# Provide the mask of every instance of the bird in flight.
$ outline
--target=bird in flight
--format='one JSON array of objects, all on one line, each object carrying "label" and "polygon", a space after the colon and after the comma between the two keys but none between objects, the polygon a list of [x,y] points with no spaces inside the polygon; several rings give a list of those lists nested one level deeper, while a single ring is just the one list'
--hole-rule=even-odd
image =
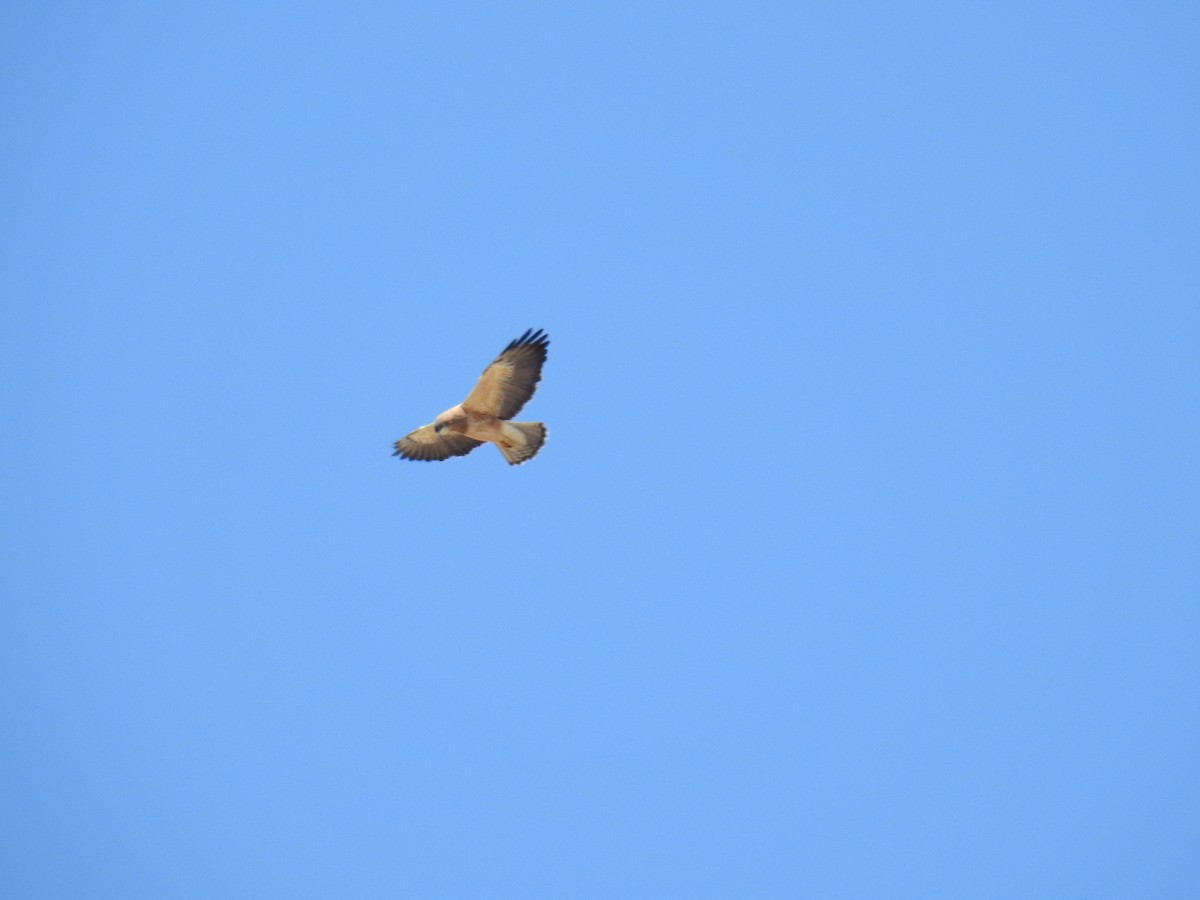
[{"label": "bird in flight", "polygon": [[547,357],[548,337],[542,330],[529,329],[520,337],[512,341],[484,371],[475,387],[463,402],[438,415],[433,423],[422,426],[396,442],[394,454],[408,460],[437,461],[467,454],[485,442],[495,443],[510,465],[518,465],[529,460],[540,450],[546,439],[547,429],[543,422],[509,422],[533,395],[541,378],[541,369]]}]

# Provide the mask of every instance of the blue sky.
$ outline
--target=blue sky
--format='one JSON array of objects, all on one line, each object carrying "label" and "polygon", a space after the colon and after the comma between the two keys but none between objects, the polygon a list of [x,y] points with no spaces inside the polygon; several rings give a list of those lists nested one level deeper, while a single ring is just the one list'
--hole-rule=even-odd
[{"label": "blue sky", "polygon": [[[1188,3],[605,4],[9,4],[0,15],[2,390],[0,858],[7,895],[25,897],[1188,897],[1200,887],[1200,168],[1200,14]],[[532,463],[511,469],[492,448],[436,465],[393,459],[390,443],[462,398],[497,351],[530,326],[552,336],[545,380],[523,416],[548,422],[551,440]]]}]

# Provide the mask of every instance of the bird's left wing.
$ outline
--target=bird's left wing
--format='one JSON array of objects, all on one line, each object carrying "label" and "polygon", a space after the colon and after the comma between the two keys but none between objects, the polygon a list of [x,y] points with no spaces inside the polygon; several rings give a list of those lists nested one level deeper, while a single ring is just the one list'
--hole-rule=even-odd
[{"label": "bird's left wing", "polygon": [[503,419],[509,419],[516,415],[528,400],[532,397],[541,378],[541,369],[547,358],[549,339],[540,328],[535,332],[531,329],[509,344],[483,373],[474,389],[462,404],[466,409]]},{"label": "bird's left wing", "polygon": [[446,431],[439,435],[432,424],[419,428],[405,437],[395,442],[394,454],[406,459],[424,461],[440,461],[456,456],[466,455],[483,442],[454,432]]}]

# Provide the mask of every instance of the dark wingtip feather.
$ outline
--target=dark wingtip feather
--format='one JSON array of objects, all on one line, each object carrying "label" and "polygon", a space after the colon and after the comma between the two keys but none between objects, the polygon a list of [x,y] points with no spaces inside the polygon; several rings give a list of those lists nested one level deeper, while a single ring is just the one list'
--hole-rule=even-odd
[{"label": "dark wingtip feather", "polygon": [[518,338],[512,341],[508,344],[503,352],[523,346],[529,345],[538,346],[544,348],[548,346],[549,342],[548,336],[540,328],[535,331],[534,329],[528,329]]}]

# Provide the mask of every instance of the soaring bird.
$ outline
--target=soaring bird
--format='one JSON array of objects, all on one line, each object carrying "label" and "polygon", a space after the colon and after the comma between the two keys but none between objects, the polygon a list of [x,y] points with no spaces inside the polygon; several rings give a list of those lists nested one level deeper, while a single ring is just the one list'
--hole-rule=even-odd
[{"label": "soaring bird", "polygon": [[485,442],[495,443],[510,465],[519,465],[535,456],[546,440],[547,428],[543,422],[509,422],[533,395],[541,378],[541,369],[547,358],[548,336],[541,330],[529,330],[511,342],[484,371],[475,387],[463,402],[438,415],[433,423],[422,426],[396,442],[394,454],[408,460],[437,461],[467,454]]}]

